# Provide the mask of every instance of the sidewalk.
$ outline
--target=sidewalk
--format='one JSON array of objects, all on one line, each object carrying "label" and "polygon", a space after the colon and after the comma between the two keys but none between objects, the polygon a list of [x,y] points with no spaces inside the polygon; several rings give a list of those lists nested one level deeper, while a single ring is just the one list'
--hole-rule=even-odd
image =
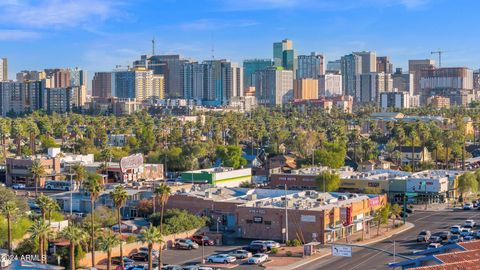
[{"label": "sidewalk", "polygon": [[[276,265],[274,266],[266,265],[266,269],[271,270],[287,270],[296,269],[302,266],[318,260],[327,256],[331,256],[331,247],[323,247],[315,255],[298,260],[292,263],[291,258],[285,256],[285,260],[283,262],[283,258],[276,258],[276,260],[279,260],[279,263],[271,263]],[[393,235],[398,234],[413,228],[415,225],[412,223],[407,222],[405,225],[387,232],[386,231],[378,236],[364,241],[354,242],[355,245],[365,246],[369,245],[385,240]],[[335,242],[339,244],[346,243],[345,241],[346,240]],[[352,245],[352,242],[348,243]],[[282,266],[276,266],[280,264]]]}]

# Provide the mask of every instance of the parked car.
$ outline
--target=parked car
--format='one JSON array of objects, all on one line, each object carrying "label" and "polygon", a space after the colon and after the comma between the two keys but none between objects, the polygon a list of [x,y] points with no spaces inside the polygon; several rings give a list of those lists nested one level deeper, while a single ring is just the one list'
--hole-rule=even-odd
[{"label": "parked car", "polygon": [[422,230],[418,235],[416,241],[419,242],[427,242],[429,239],[431,235],[431,232],[427,230]]},{"label": "parked car", "polygon": [[464,223],[463,227],[465,228],[469,228],[473,229],[476,225],[475,221],[470,219],[468,221],[467,219]]},{"label": "parked car", "polygon": [[184,269],[180,266],[176,265],[166,265],[168,266],[164,266],[160,269],[163,270],[182,270]]},{"label": "parked car", "polygon": [[189,239],[177,239],[175,240],[175,244],[174,246],[178,249],[196,249],[200,246],[198,244]]},{"label": "parked car", "polygon": [[462,228],[461,233],[460,231],[460,236],[464,237],[472,234],[472,232],[470,228]]},{"label": "parked car", "polygon": [[270,250],[273,248],[278,248],[280,247],[280,243],[276,242],[277,241],[267,240],[269,241],[264,241],[264,243],[269,251]]},{"label": "parked car", "polygon": [[460,235],[456,234],[455,234],[451,236],[447,243],[450,244],[459,243],[457,242],[462,242],[463,240],[463,239]]},{"label": "parked car", "polygon": [[451,235],[452,234],[448,231],[443,231],[439,233],[439,235],[442,239],[443,240],[448,240],[448,239]]},{"label": "parked car", "polygon": [[[146,253],[148,254],[148,247],[140,247],[139,250],[139,252]],[[152,255],[155,257],[158,257],[159,256],[159,252],[157,250],[153,249],[152,251]]]},{"label": "parked car", "polygon": [[478,230],[475,234],[475,235],[477,239],[480,238],[480,230]]},{"label": "parked car", "polygon": [[[115,256],[117,257],[112,257],[111,261],[112,261],[113,264],[120,265],[121,263],[121,257],[119,256]],[[124,256],[123,259],[124,264],[126,265],[131,264],[135,262],[134,260],[129,258],[126,256]]]},{"label": "parked car", "polygon": [[227,264],[228,263],[232,263],[236,261],[236,258],[227,254],[218,254],[214,255],[207,257],[207,261],[210,263],[223,263]]},{"label": "parked car", "polygon": [[25,184],[17,183],[15,184],[13,184],[12,187],[14,189],[25,189],[26,187],[26,185]]},{"label": "parked car", "polygon": [[144,261],[144,262],[148,261],[148,253],[140,252],[136,252],[138,253],[135,253],[131,255],[130,254],[130,259],[137,261]]},{"label": "parked car", "polygon": [[260,244],[265,245],[266,245],[266,242],[268,241],[262,240],[254,240],[252,241],[251,241],[250,245]]},{"label": "parked car", "polygon": [[430,243],[427,247],[427,249],[432,249],[440,247],[442,245],[439,243]]},{"label": "parked car", "polygon": [[476,238],[472,235],[466,235],[468,236],[464,236],[463,239],[465,241],[470,241],[475,239]]},{"label": "parked car", "polygon": [[460,233],[462,229],[463,228],[459,225],[455,225],[450,227],[450,232],[453,234],[460,234]]},{"label": "parked car", "polygon": [[266,245],[262,244],[251,244],[244,249],[253,253],[262,253],[267,251],[267,249]]},{"label": "parked car", "polygon": [[442,242],[442,238],[440,236],[436,235],[432,235],[428,240],[428,243],[440,243]]},{"label": "parked car", "polygon": [[463,206],[463,210],[472,210],[473,208],[473,204],[469,203],[465,203]]},{"label": "parked car", "polygon": [[199,235],[195,235],[191,237],[192,241],[193,241],[199,245],[211,246],[215,244],[215,242],[207,236]]},{"label": "parked car", "polygon": [[204,266],[192,265],[188,266],[185,266],[181,269],[184,270],[213,270],[213,268]]},{"label": "parked car", "polygon": [[258,253],[256,254],[255,254],[251,257],[248,259],[247,263],[250,264],[261,264],[267,261],[268,259],[268,255],[262,253]]},{"label": "parked car", "polygon": [[252,253],[246,250],[238,249],[240,250],[236,250],[229,253],[228,255],[232,256],[238,259],[243,259],[248,258],[252,256]]}]

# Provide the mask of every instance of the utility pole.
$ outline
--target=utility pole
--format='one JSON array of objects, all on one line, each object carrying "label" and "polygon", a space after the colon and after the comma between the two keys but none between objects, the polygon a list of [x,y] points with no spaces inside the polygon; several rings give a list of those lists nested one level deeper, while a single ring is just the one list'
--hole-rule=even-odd
[{"label": "utility pole", "polygon": [[439,49],[438,51],[432,51],[431,54],[438,54],[439,68],[441,67],[442,54],[443,54],[446,52]]},{"label": "utility pole", "polygon": [[286,243],[289,239],[288,230],[288,209],[287,192],[287,186],[286,184],[284,185],[285,191],[285,241]]},{"label": "utility pole", "polygon": [[152,42],[152,56],[155,55],[155,40],[153,37]]}]

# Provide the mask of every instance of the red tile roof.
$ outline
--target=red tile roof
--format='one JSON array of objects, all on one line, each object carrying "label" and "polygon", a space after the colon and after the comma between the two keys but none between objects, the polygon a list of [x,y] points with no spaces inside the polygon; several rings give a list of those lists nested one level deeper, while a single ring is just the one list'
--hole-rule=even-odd
[{"label": "red tile roof", "polygon": [[480,260],[472,260],[470,261],[465,261],[449,263],[444,264],[440,265],[427,266],[415,268],[412,268],[412,270],[464,270],[476,270],[480,269]]}]

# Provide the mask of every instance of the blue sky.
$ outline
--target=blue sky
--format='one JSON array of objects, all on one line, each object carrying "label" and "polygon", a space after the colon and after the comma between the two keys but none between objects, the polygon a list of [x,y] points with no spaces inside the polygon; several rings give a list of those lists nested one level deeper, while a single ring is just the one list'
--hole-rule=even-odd
[{"label": "blue sky", "polygon": [[116,65],[128,65],[140,55],[151,52],[151,39],[155,36],[157,53],[178,53],[188,58],[202,60],[211,58],[213,45],[215,58],[226,58],[238,62],[248,58],[272,58],[272,42],[288,37],[293,40],[295,48],[300,55],[313,51],[325,53],[327,60],[334,60],[352,51],[363,50],[374,50],[379,55],[390,55],[395,66],[406,68],[408,59],[422,59],[432,57],[430,51],[439,49],[446,50],[442,66],[467,66],[476,69],[480,67],[480,56],[476,51],[480,44],[480,36],[477,29],[480,1],[474,0],[0,0],[0,56],[9,58],[11,79],[18,70],[57,67],[81,67],[91,72],[111,70]]}]

